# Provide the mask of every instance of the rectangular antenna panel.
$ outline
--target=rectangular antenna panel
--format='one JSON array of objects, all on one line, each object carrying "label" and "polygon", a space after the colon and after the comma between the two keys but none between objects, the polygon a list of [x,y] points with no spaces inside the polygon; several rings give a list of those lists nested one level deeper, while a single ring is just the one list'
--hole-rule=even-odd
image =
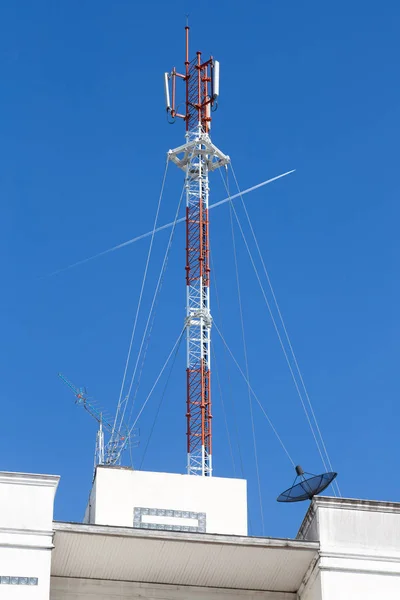
[{"label": "rectangular antenna panel", "polygon": [[165,95],[166,109],[169,110],[171,109],[170,99],[169,82],[169,73],[164,73],[164,89]]},{"label": "rectangular antenna panel", "polygon": [[219,97],[220,77],[220,65],[219,61],[214,61],[213,68],[213,99],[217,99]]}]

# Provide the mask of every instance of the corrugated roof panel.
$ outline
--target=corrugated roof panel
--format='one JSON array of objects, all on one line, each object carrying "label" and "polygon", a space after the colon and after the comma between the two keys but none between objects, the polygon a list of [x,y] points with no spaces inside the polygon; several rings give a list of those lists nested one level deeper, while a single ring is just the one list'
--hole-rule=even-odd
[{"label": "corrugated roof panel", "polygon": [[52,562],[52,576],[72,577],[208,587],[295,592],[298,588],[305,573],[316,554],[318,546],[307,542],[246,538],[236,538],[232,536],[213,536],[205,534],[195,535],[166,532],[158,533],[116,528],[59,524],[56,529]]}]

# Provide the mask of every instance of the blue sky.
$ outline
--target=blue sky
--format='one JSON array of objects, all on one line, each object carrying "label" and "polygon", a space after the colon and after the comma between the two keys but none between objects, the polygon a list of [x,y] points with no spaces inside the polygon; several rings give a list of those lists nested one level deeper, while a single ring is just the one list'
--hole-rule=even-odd
[{"label": "blue sky", "polygon": [[[2,344],[0,367],[2,426],[0,469],[61,474],[54,515],[61,520],[81,520],[90,486],[96,427],[57,378],[58,370],[87,389],[111,413],[115,410],[147,249],[145,241],[50,278],[47,274],[151,229],[167,150],[183,142],[183,124],[166,124],[161,74],[184,60],[184,13],[190,12],[193,51],[199,48],[221,60],[221,99],[213,124],[213,141],[230,156],[242,189],[295,167],[297,173],[245,197],[270,274],[344,496],[398,501],[398,425],[400,414],[398,371],[399,343],[399,210],[398,145],[400,118],[398,3],[388,1],[379,12],[374,2],[203,2],[204,10],[182,1],[138,3],[127,1],[18,1],[0,7],[0,187],[2,214],[1,261],[3,288],[0,316]],[[311,472],[320,472],[322,466],[243,245],[237,237],[251,381],[295,461]],[[234,448],[235,472],[230,456],[221,402],[214,385],[214,463],[216,476],[240,475],[237,436],[248,485],[252,534],[262,534],[246,387],[231,363],[227,373],[222,345],[216,340],[215,349]],[[136,410],[150,388],[183,324],[185,304],[183,226],[177,232],[158,306]],[[294,536],[307,505],[281,506],[274,499],[294,479],[292,468],[261,413],[255,408],[259,461],[266,535]],[[180,351],[143,464],[147,470],[185,471],[185,355]],[[230,234],[228,205],[212,212],[211,239],[222,314],[218,314],[213,288],[213,314],[242,365],[243,360]],[[182,185],[182,175],[170,167],[159,222],[172,220]],[[139,420],[141,444],[132,457],[140,465],[163,387],[161,383]],[[168,237],[162,232],[157,236],[143,306],[148,308]],[[211,201],[226,197],[219,176],[212,177]]]}]

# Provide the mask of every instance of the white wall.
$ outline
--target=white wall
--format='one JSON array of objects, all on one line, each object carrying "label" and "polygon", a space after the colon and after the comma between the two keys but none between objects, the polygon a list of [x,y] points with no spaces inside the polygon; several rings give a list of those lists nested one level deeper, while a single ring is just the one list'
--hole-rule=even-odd
[{"label": "white wall", "polygon": [[53,507],[55,493],[59,478],[55,476],[0,472],[0,596],[1,600],[15,599],[20,600],[48,600],[50,587],[50,567],[51,563]]},{"label": "white wall", "polygon": [[360,573],[328,572],[323,573],[323,600],[396,600],[400,599],[400,584],[399,577],[386,577],[388,576],[369,573]]},{"label": "white wall", "polygon": [[120,600],[138,598],[142,600],[296,600],[296,594],[277,592],[259,592],[240,590],[164,585],[146,584],[111,581],[75,579],[52,577],[51,582],[51,600]]},{"label": "white wall", "polygon": [[[162,509],[195,513],[206,513],[206,533],[247,535],[247,488],[245,480],[212,477],[212,478],[176,474],[135,471],[123,468],[98,467],[90,503],[90,523],[95,524],[134,527],[134,509]],[[198,524],[197,520],[188,521],[187,516],[173,514],[169,516],[151,515],[140,517],[145,522],[153,521],[160,525],[166,524],[189,525],[192,521],[194,526]],[[86,510],[86,521],[88,522],[89,511]]]},{"label": "white wall", "polygon": [[83,523],[87,524],[94,523],[95,521],[96,498],[96,480],[94,480],[89,496],[88,503],[85,510],[83,521]]},{"label": "white wall", "polygon": [[316,576],[321,578],[321,600],[373,600],[400,599],[400,503],[394,503],[328,498],[314,498],[314,500],[299,532],[299,538],[320,541],[320,557],[313,570],[307,577],[300,596],[301,600],[319,600],[318,596],[309,595],[313,589],[313,583]]}]

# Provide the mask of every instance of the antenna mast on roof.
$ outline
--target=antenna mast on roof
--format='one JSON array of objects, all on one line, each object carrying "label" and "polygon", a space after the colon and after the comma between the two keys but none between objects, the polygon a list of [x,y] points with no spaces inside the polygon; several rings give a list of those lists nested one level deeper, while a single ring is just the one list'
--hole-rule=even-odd
[{"label": "antenna mast on roof", "polygon": [[[210,345],[212,320],[210,310],[209,214],[209,173],[229,163],[230,159],[210,142],[211,112],[216,109],[219,95],[219,63],[211,57],[203,62],[201,51],[196,53],[194,59],[189,60],[189,26],[186,24],[186,52],[184,73],[178,73],[175,67],[170,73],[164,73],[165,100],[168,119],[172,124],[179,117],[186,125],[186,144],[168,152],[169,159],[185,172],[186,208],[186,282],[187,297],[185,325],[186,329],[187,355],[186,369],[187,377],[187,473],[193,475],[212,476],[212,435]],[[184,114],[178,112],[176,84],[179,78],[184,82],[186,94]]]},{"label": "antenna mast on roof", "polygon": [[[127,427],[123,423],[117,432],[109,419],[104,417],[103,411],[96,406],[93,400],[90,401],[85,387],[78,388],[61,373],[58,373],[59,378],[72,390],[76,398],[75,403],[82,406],[97,422],[99,426],[96,438],[96,446],[94,462],[94,469],[98,465],[115,465],[120,464],[122,452],[131,444],[130,433]],[[104,430],[117,441],[113,443],[109,441],[105,446],[104,435]]]}]

